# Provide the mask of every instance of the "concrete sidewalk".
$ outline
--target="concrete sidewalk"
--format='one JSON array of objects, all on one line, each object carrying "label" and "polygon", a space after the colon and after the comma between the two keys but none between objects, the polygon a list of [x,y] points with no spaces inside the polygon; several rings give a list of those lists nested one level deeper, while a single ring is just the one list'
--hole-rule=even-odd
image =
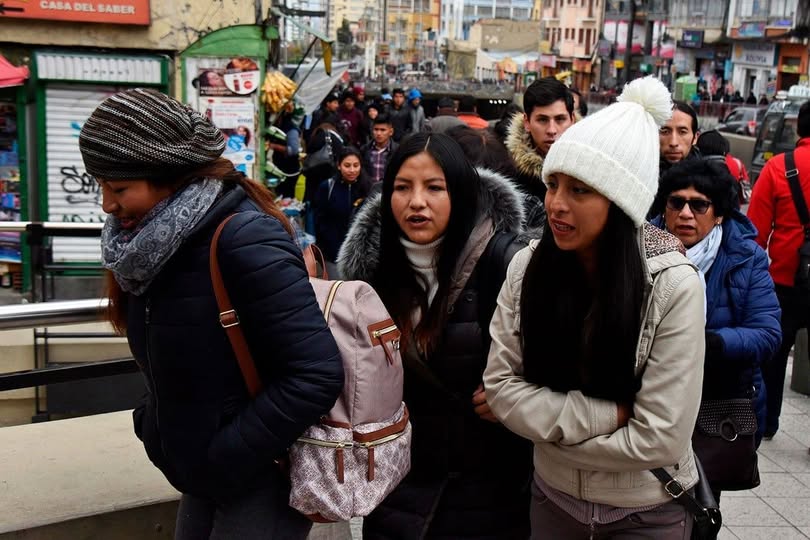
[{"label": "concrete sidewalk", "polygon": [[724,527],[719,536],[720,540],[742,539],[764,539],[773,540],[810,538],[810,456],[807,451],[810,446],[810,398],[789,389],[792,364],[792,359],[788,365],[785,395],[780,422],[780,430],[772,441],[763,441],[759,451],[759,467],[761,475],[761,485],[754,490],[739,492],[723,492],[721,500]]}]

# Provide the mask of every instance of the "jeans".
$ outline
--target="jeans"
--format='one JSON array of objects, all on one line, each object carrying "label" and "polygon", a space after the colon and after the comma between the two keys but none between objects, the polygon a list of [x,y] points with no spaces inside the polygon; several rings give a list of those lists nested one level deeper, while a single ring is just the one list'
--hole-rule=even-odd
[{"label": "jeans", "polygon": [[184,493],[181,498],[176,521],[175,540],[266,540],[274,539],[305,540],[312,526],[312,521],[288,506],[289,491],[278,486],[273,486],[260,489],[225,504],[219,504],[204,498]]},{"label": "jeans", "polygon": [[782,312],[781,317],[782,343],[778,351],[770,361],[763,364],[762,368],[766,391],[766,417],[765,436],[772,436],[778,431],[783,395],[788,356],[794,344],[798,330],[808,327],[810,322],[810,302],[796,288],[776,285],[775,289]]}]

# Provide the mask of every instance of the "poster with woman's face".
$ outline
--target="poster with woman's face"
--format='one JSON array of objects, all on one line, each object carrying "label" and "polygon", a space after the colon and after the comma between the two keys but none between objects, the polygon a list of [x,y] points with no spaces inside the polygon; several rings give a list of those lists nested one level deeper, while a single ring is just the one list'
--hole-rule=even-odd
[{"label": "poster with woman's face", "polygon": [[220,97],[227,97],[251,94],[257,90],[260,84],[260,73],[258,65],[254,60],[244,57],[233,57],[226,64],[198,66],[198,72],[199,92],[201,96]]}]

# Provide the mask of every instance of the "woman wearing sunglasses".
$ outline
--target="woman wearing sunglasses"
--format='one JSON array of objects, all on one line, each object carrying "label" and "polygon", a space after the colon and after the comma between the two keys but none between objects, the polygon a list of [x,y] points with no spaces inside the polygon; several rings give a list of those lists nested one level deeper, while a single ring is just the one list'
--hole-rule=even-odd
[{"label": "woman wearing sunglasses", "polygon": [[[762,363],[768,361],[781,343],[780,310],[768,269],[768,255],[755,243],[756,231],[750,220],[736,209],[737,192],[734,179],[723,163],[702,159],[681,162],[664,175],[652,207],[653,224],[665,229],[679,238],[687,249],[686,256],[699,268],[705,279],[706,295],[706,347],[702,401],[744,398],[753,399],[758,427],[754,443],[759,446],[765,423],[765,390],[761,370]],[[696,442],[695,447],[710,480],[717,475],[711,468],[717,457],[702,456],[700,447]],[[721,489],[713,485],[717,495]]]}]

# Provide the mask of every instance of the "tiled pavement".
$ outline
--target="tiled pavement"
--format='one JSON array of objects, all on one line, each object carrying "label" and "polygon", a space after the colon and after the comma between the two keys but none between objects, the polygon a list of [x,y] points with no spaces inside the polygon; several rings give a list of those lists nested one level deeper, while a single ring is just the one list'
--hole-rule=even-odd
[{"label": "tiled pavement", "polygon": [[810,398],[788,389],[793,364],[789,364],[787,385],[780,421],[780,432],[770,441],[763,441],[759,451],[759,465],[761,476],[761,485],[753,490],[741,492],[723,492],[720,505],[723,516],[724,526],[719,536],[719,540],[734,540],[764,539],[773,540],[810,538],[810,456],[807,451],[810,446]]}]

